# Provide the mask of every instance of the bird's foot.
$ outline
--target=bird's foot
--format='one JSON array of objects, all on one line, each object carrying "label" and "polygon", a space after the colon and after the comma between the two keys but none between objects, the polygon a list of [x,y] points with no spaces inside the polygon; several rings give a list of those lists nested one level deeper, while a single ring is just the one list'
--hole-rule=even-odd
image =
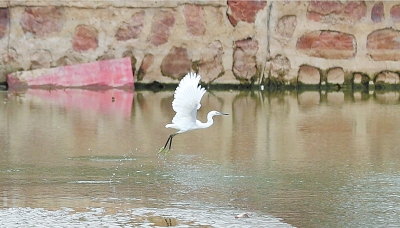
[{"label": "bird's foot", "polygon": [[162,149],[161,147],[158,153],[158,154],[162,154],[162,152],[164,156],[168,154],[170,151],[171,150],[164,147],[162,147]]}]

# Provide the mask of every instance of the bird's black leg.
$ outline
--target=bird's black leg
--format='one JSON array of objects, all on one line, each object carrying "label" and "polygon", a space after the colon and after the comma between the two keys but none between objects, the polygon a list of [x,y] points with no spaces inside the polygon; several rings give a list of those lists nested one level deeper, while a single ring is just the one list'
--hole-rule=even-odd
[{"label": "bird's black leg", "polygon": [[170,135],[167,140],[165,146],[162,148],[165,149],[170,141],[172,141],[172,139],[171,135]]},{"label": "bird's black leg", "polygon": [[172,134],[171,133],[170,138],[169,150],[171,150],[172,142],[173,137],[177,134]]},{"label": "bird's black leg", "polygon": [[[164,151],[164,154],[166,154],[171,150],[172,142],[173,137],[178,133],[173,133],[175,134],[171,134],[167,140],[165,145],[163,145],[165,146],[161,148],[158,153],[160,153]],[[167,151],[166,148],[168,144],[169,142],[169,147]]]}]

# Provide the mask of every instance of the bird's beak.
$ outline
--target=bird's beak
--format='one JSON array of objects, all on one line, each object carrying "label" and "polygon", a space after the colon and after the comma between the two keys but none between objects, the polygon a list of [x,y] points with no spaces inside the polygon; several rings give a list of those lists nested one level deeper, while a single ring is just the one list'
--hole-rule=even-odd
[{"label": "bird's beak", "polygon": [[220,112],[221,115],[230,115],[228,113],[224,113]]}]

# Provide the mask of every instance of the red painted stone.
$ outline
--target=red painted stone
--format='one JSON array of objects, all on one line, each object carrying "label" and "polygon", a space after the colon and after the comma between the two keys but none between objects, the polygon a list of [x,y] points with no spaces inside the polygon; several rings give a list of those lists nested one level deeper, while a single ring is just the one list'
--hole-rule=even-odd
[{"label": "red painted stone", "polygon": [[341,20],[344,23],[348,23],[349,21],[356,22],[362,18],[366,16],[367,7],[364,1],[350,1],[346,2],[338,1],[311,1],[307,13],[307,18],[314,21],[319,22],[323,21],[324,22],[329,22],[336,23]]},{"label": "red painted stone", "polygon": [[191,5],[185,5],[183,12],[185,17],[187,29],[188,33],[193,36],[197,36],[204,35],[204,34],[206,30],[206,22],[203,8],[201,6]]},{"label": "red painted stone", "polygon": [[131,91],[115,89],[101,90],[91,90],[67,88],[60,90],[55,89],[50,91],[41,89],[28,89],[24,94],[25,99],[29,100],[30,99],[37,101],[42,101],[54,107],[58,107],[68,109],[74,109],[86,112],[92,112],[100,114],[105,114],[120,115],[123,117],[130,117],[132,108],[134,93]]},{"label": "red painted stone", "polygon": [[8,8],[0,8],[0,39],[1,39],[5,36],[8,25],[9,19],[8,20],[9,14]]},{"label": "red painted stone", "polygon": [[140,11],[140,12],[135,13],[132,17],[121,26],[119,28],[115,36],[117,40],[126,41],[126,40],[138,38],[141,32],[143,27],[144,21],[145,12],[144,11]]},{"label": "red painted stone", "polygon": [[375,31],[368,35],[367,40],[367,49],[372,59],[379,61],[386,60],[393,60],[397,61],[400,60],[400,31],[391,28],[387,28],[389,29],[384,29]]},{"label": "red painted stone", "polygon": [[93,50],[97,49],[98,45],[98,33],[96,29],[92,27],[84,25],[80,25],[75,29],[75,33],[72,42],[73,50],[78,52],[87,51],[92,49]]},{"label": "red painted stone", "polygon": [[390,10],[390,14],[393,21],[394,22],[400,22],[400,5],[397,5],[393,6]]},{"label": "red painted stone", "polygon": [[163,75],[171,77],[176,79],[180,79],[189,71],[190,71],[192,63],[186,48],[180,47],[173,47],[163,60],[161,66],[161,71]]},{"label": "red painted stone", "polygon": [[7,75],[7,81],[10,88],[24,88],[28,87],[33,88],[41,88],[86,87],[102,88],[121,87],[133,88],[133,75],[130,58],[121,58],[123,59],[106,60],[89,63],[45,69],[40,69],[29,71],[15,72]]},{"label": "red painted stone", "polygon": [[371,14],[371,20],[376,23],[381,22],[384,18],[384,7],[383,2],[377,2],[372,9]]},{"label": "red painted stone", "polygon": [[62,12],[58,7],[48,6],[50,7],[32,7],[26,8],[20,19],[20,23],[24,31],[32,33],[38,36],[44,36],[51,33],[61,31],[62,27],[63,27]]},{"label": "red painted stone", "polygon": [[228,5],[230,9],[231,13],[228,13],[228,18],[232,25],[236,26],[239,21],[242,21],[250,23],[254,23],[257,13],[265,7],[267,3],[267,1],[263,0],[250,0],[246,1],[228,0]]},{"label": "red painted stone", "polygon": [[355,39],[352,35],[344,33],[333,31],[316,31],[306,34],[299,38],[296,45],[296,49],[310,56],[331,59],[346,59],[354,57],[356,53]]},{"label": "red painted stone", "polygon": [[161,11],[160,13],[156,14],[156,15],[153,20],[152,25],[151,32],[148,39],[150,43],[156,46],[158,46],[164,44],[168,41],[172,27],[173,27],[175,22],[175,18],[173,13],[168,11]]}]

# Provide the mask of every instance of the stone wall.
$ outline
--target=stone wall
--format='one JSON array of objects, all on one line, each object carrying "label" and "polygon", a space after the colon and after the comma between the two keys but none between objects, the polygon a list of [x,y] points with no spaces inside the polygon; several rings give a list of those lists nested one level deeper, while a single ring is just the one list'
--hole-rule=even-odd
[{"label": "stone wall", "polygon": [[35,0],[0,1],[0,81],[4,81],[6,73],[15,71],[54,67],[131,56],[136,82],[150,83],[156,80],[163,83],[176,83],[187,71],[194,70],[202,74],[202,82],[218,84],[241,84],[251,83],[277,87],[284,85],[312,85],[393,84],[399,84],[400,62],[400,1],[267,1],[255,0],[239,1],[227,0],[135,1],[113,0],[73,1]]}]

